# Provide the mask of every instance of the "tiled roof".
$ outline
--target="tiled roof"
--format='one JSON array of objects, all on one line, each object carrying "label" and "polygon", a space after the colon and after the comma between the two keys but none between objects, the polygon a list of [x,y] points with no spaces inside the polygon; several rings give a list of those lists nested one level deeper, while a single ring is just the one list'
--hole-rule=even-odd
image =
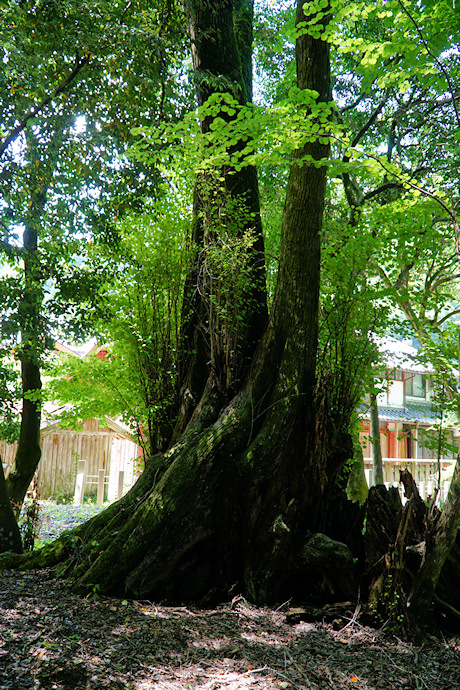
[{"label": "tiled roof", "polygon": [[[378,411],[380,421],[387,422],[394,422],[398,421],[402,422],[413,423],[417,422],[428,425],[439,423],[440,419],[439,415],[435,409],[430,405],[426,403],[409,403],[401,407],[383,406],[379,406]],[[363,419],[370,419],[369,405],[360,405],[359,416]],[[449,419],[449,426],[454,425],[454,421]]]}]

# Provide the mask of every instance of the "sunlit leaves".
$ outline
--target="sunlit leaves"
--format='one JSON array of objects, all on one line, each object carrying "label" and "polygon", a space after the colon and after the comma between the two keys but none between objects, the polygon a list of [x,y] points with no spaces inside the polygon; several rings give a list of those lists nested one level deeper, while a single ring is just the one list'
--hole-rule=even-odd
[{"label": "sunlit leaves", "polygon": [[[327,143],[333,131],[339,131],[341,127],[333,125],[332,117],[335,109],[333,103],[319,102],[317,92],[292,88],[289,94],[289,99],[271,108],[257,107],[253,105],[241,106],[229,93],[217,93],[212,95],[197,113],[189,113],[181,122],[154,128],[133,128],[132,133],[143,137],[134,147],[135,157],[145,162],[156,163],[164,155],[162,147],[167,146],[166,155],[173,159],[178,159],[196,172],[230,165],[236,170],[240,170],[242,166],[266,163],[273,165],[285,165],[294,152],[309,142],[319,140]],[[200,131],[198,120],[209,120],[209,129],[204,133]]]},{"label": "sunlit leaves", "polygon": [[92,306],[88,310],[93,330],[105,344],[105,355],[80,361],[72,357],[55,367],[48,395],[65,403],[70,401],[73,407],[66,417],[74,422],[93,416],[120,416],[142,436],[141,440],[149,452],[158,451],[165,439],[165,430],[177,383],[178,371],[178,348],[182,283],[188,266],[189,249],[185,238],[191,211],[187,206],[181,181],[170,178],[170,183],[175,193],[155,204],[152,214],[126,216],[118,228],[119,241],[112,245],[98,244],[89,246],[85,269],[104,278],[93,287]]}]

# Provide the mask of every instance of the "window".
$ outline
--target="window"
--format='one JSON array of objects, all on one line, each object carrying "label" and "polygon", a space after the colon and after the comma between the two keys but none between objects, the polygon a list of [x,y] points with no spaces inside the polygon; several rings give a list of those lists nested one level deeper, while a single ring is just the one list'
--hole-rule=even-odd
[{"label": "window", "polygon": [[403,432],[399,439],[403,442],[403,446],[404,450],[403,451],[404,457],[410,459],[414,457],[413,448],[413,438],[412,434],[414,429],[408,425],[404,424],[403,427]]},{"label": "window", "polygon": [[414,375],[407,374],[405,382],[405,390],[406,396],[421,398],[426,398],[426,380],[424,376],[420,374],[412,374]]}]

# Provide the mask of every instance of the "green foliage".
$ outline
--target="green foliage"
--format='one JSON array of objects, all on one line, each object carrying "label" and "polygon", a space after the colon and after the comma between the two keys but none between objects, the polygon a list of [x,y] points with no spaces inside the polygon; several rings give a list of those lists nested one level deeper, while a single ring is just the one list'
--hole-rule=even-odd
[{"label": "green foliage", "polygon": [[70,357],[63,358],[50,372],[53,377],[47,392],[48,398],[71,404],[71,408],[62,413],[62,423],[80,423],[90,417],[120,417],[131,426],[150,453],[163,447],[169,437],[178,376],[178,347],[180,319],[181,288],[187,264],[186,230],[188,222],[188,211],[181,206],[182,202],[179,190],[176,196],[156,203],[154,213],[128,217],[116,227],[120,239],[115,246],[93,245],[88,254],[88,266],[93,270],[102,269],[106,278],[99,290],[92,318],[93,328],[105,345],[98,353],[81,359]]},{"label": "green foliage", "polygon": [[365,237],[357,234],[347,221],[343,205],[332,186],[325,219],[322,249],[322,280],[318,366],[320,378],[329,389],[329,403],[336,426],[340,428],[342,423],[349,424],[353,416],[353,411],[359,403],[364,393],[374,385],[371,367],[378,364],[379,356],[375,335],[382,335],[388,330],[390,321],[389,303],[385,300],[375,298],[375,291],[372,279],[369,274],[370,249]]},{"label": "green foliage", "polygon": [[4,439],[9,443],[13,443],[18,440],[19,434],[19,424],[17,412],[21,392],[17,372],[14,367],[11,353],[7,347],[5,350],[0,351],[0,439]]},{"label": "green foliage", "polygon": [[[65,333],[67,337],[83,338],[88,330],[86,312],[99,283],[99,277],[82,268],[80,256],[90,233],[99,239],[114,240],[114,222],[132,208],[143,208],[155,191],[157,176],[123,155],[130,143],[130,128],[158,117],[170,117],[189,98],[185,92],[176,94],[172,112],[166,94],[172,94],[174,79],[172,75],[182,54],[181,18],[179,12],[168,4],[139,2],[126,6],[100,0],[95,3],[3,3],[0,9],[0,43],[2,50],[0,69],[0,100],[2,112],[0,135],[0,177],[2,181],[2,197],[0,205],[0,257],[9,266],[8,285],[4,287],[2,338],[21,332],[39,358],[50,343],[49,334]],[[172,53],[170,40],[173,35],[175,45]]]},{"label": "green foliage", "polygon": [[[143,138],[134,147],[135,158],[145,163],[157,164],[166,157],[169,166],[176,162],[195,173],[215,170],[230,165],[237,172],[244,166],[256,166],[263,163],[273,165],[285,165],[293,153],[309,142],[318,140],[327,143],[333,131],[331,117],[335,108],[334,103],[318,102],[318,92],[291,87],[287,99],[271,107],[258,107],[252,104],[242,105],[229,93],[214,93],[198,110],[199,120],[210,119],[209,131],[200,132],[195,113],[188,113],[181,122],[159,126],[133,128],[132,134]],[[304,161],[313,165],[312,157],[305,156]]]},{"label": "green foliage", "polygon": [[[250,319],[254,305],[246,298],[253,279],[250,263],[251,253],[256,238],[251,230],[241,231],[238,225],[238,209],[230,199],[220,208],[221,223],[213,223],[213,238],[205,243],[201,264],[205,273],[203,297],[207,312],[205,337],[209,341],[212,366],[219,372],[218,381],[224,379],[224,387],[229,391],[241,372],[242,364],[241,356],[242,336]],[[230,226],[225,220],[226,215],[232,220]],[[242,226],[246,222],[246,218],[240,217]],[[224,226],[218,229],[220,224]]]}]

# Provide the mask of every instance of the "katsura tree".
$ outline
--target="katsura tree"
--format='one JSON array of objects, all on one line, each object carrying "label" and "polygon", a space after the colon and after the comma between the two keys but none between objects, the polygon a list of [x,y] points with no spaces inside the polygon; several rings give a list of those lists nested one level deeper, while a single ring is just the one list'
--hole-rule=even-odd
[{"label": "katsura tree", "polygon": [[[386,6],[337,5],[333,22],[328,2],[297,4],[295,49],[297,88],[289,92],[292,107],[277,112],[290,137],[283,137],[283,163],[290,143],[290,163],[280,240],[279,268],[268,320],[263,285],[262,246],[254,165],[279,139],[279,131],[263,126],[274,118],[252,118],[248,73],[252,2],[245,0],[190,1],[186,3],[199,108],[200,127],[196,144],[197,157],[205,161],[198,169],[194,195],[193,239],[194,264],[186,279],[182,312],[180,406],[170,448],[147,459],[146,470],[130,492],[77,533],[82,539],[77,554],[71,534],[35,555],[23,557],[2,556],[0,564],[30,567],[61,563],[58,572],[71,578],[79,589],[174,601],[197,600],[210,602],[239,591],[257,602],[270,602],[286,594],[306,597],[306,582],[314,589],[319,575],[333,576],[337,596],[357,596],[350,551],[319,532],[327,532],[327,525],[347,522],[342,502],[334,501],[334,492],[342,470],[353,454],[348,413],[342,420],[333,404],[328,404],[327,381],[317,376],[320,255],[326,188],[326,167],[341,175],[349,194],[355,187],[351,174],[360,173],[369,184],[366,201],[377,198],[374,187],[380,192],[404,189],[404,180],[376,181],[375,170],[355,154],[356,144],[345,140],[343,124],[334,125],[329,66],[330,44],[341,27],[353,32],[365,9],[369,15],[364,53],[372,62],[382,43],[369,38],[381,19],[392,25]],[[231,241],[246,247],[244,272],[253,278],[243,282],[238,299],[246,309],[244,322],[234,321],[231,301],[221,278],[232,276],[227,248]],[[345,235],[357,233],[365,215],[354,209],[339,244],[350,246]],[[389,41],[390,64],[404,64],[404,52]],[[367,133],[382,111],[366,113],[358,130]],[[357,308],[340,332],[345,342],[360,314]],[[355,279],[365,295],[372,293],[372,280]],[[339,357],[330,360],[339,374],[344,360],[338,347]],[[176,141],[191,127],[190,121],[175,130]],[[329,158],[331,138],[338,153],[333,166]],[[226,347],[235,333],[233,323],[238,323],[236,348]],[[331,280],[329,305],[333,305],[337,288]],[[365,253],[365,274],[375,253]],[[225,257],[217,271],[217,257]],[[146,137],[140,148],[151,146]],[[348,50],[356,43],[349,36]]]},{"label": "katsura tree", "polygon": [[[109,508],[93,523],[91,540],[83,546],[84,558],[77,564],[65,541],[38,556],[38,562],[64,559],[63,570],[84,588],[100,587],[100,591],[177,600],[192,599],[211,600],[239,590],[256,601],[271,601],[285,591],[302,590],[311,565],[311,552],[305,546],[308,530],[319,524],[312,516],[320,511],[322,493],[335,479],[347,454],[340,448],[330,448],[325,438],[319,448],[316,442],[314,404],[321,230],[329,148],[330,87],[329,46],[321,37],[330,15],[320,12],[312,35],[304,29],[305,16],[300,1],[297,6],[298,36],[296,40],[298,87],[309,96],[300,107],[304,117],[304,138],[293,159],[286,192],[278,279],[269,320],[262,327],[242,329],[246,344],[241,350],[242,369],[229,385],[218,360],[207,366],[207,380],[199,379],[190,392],[195,407],[180,436],[167,452],[151,458],[142,477],[122,502]],[[198,91],[225,87],[242,100],[247,97],[247,41],[242,43],[240,29],[251,29],[251,2],[187,2]],[[203,237],[221,229],[217,201],[225,200],[225,209],[231,208],[230,199],[251,205],[250,221],[257,227],[255,171],[226,167],[204,198],[201,178],[197,182],[195,245],[203,246]],[[201,260],[208,257],[198,250],[196,267],[186,283],[186,296],[206,300],[195,312],[185,312],[184,340],[188,342],[187,322],[210,323],[208,307],[213,293],[193,290],[201,285]],[[254,300],[254,290],[264,293],[257,279],[260,259],[256,240],[250,244],[255,254],[247,260],[248,270],[254,270],[253,290],[246,288],[246,299]],[[265,321],[262,305],[253,305],[255,322]],[[213,124],[212,116],[201,122],[204,130]],[[237,114],[232,107],[222,117],[231,118]],[[242,25],[235,20],[243,9],[245,21]],[[188,364],[193,368],[193,349]],[[203,339],[207,352],[210,340]],[[315,511],[308,511],[316,501]]]},{"label": "katsura tree", "polygon": [[[10,269],[2,284],[2,338],[16,336],[14,353],[21,366],[22,394],[22,414],[17,455],[7,481],[10,498],[18,510],[40,460],[41,363],[57,333],[80,338],[86,332],[85,305],[90,305],[99,277],[80,269],[80,255],[89,235],[97,236],[99,240],[114,241],[113,222],[129,208],[139,208],[155,186],[155,173],[122,157],[129,143],[131,125],[172,116],[165,103],[165,95],[175,88],[171,73],[178,66],[180,53],[180,19],[169,3],[115,4],[102,1],[95,3],[3,3],[0,12],[2,55],[0,71],[2,122],[0,133],[0,157],[2,186],[0,251],[3,263]],[[171,31],[175,36],[175,55],[166,59]],[[119,193],[109,199],[108,189],[119,183]],[[180,110],[180,93],[175,103]]]}]

